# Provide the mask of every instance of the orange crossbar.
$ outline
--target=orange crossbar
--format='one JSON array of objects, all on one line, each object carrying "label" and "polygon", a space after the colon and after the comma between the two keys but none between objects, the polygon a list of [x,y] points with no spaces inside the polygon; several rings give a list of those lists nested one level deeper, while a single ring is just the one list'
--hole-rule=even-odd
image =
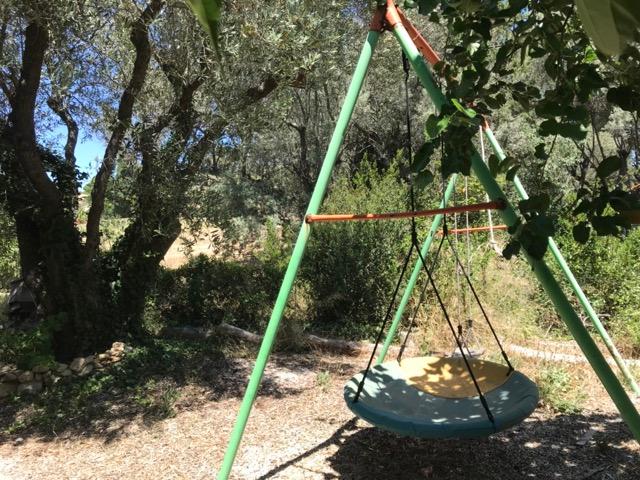
[{"label": "orange crossbar", "polygon": [[436,52],[406,16],[401,9],[396,7],[397,12],[404,27],[406,29],[412,40],[425,59],[433,66],[441,60],[439,56]]},{"label": "orange crossbar", "polygon": [[[488,231],[493,230],[506,230],[509,228],[505,225],[496,225],[492,227],[488,226],[474,227],[466,228],[448,229],[448,233],[457,234],[472,233]],[[442,235],[443,231],[441,229],[438,233]]]},{"label": "orange crossbar", "polygon": [[466,205],[448,207],[444,208],[428,210],[399,212],[395,212],[376,214],[310,214],[305,217],[306,223],[320,223],[354,221],[383,220],[411,218],[412,217],[425,217],[434,216],[440,214],[461,213],[475,211],[481,211],[493,209],[503,210],[507,204],[502,200],[497,201]]}]

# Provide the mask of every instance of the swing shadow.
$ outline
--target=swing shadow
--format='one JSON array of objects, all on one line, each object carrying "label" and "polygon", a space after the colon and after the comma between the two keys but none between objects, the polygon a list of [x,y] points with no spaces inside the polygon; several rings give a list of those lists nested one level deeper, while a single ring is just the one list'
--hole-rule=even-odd
[{"label": "swing shadow", "polygon": [[[313,478],[334,479],[349,479],[422,480],[426,479],[449,480],[503,480],[547,479],[592,480],[637,480],[637,473],[640,469],[640,457],[632,446],[634,437],[617,416],[596,413],[589,415],[572,414],[556,416],[550,419],[530,418],[523,423],[506,431],[479,439],[423,439],[397,435],[371,426],[360,427],[355,417],[340,426],[329,438],[260,476],[257,480],[267,480],[273,478],[301,478],[283,473],[303,460],[331,446],[337,446],[336,452],[321,461],[327,466]],[[592,430],[593,436],[584,434]]]}]

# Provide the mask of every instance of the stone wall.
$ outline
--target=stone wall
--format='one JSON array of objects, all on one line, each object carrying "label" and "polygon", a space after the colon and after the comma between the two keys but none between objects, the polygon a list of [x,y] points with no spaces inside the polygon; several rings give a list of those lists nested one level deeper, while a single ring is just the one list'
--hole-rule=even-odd
[{"label": "stone wall", "polygon": [[76,358],[69,364],[57,363],[38,365],[29,370],[21,370],[12,365],[0,365],[0,398],[22,393],[37,394],[47,388],[51,387],[64,378],[74,377],[83,377],[89,375],[93,372],[104,369],[109,365],[120,361],[131,348],[120,342],[114,342],[111,348],[104,353]]}]

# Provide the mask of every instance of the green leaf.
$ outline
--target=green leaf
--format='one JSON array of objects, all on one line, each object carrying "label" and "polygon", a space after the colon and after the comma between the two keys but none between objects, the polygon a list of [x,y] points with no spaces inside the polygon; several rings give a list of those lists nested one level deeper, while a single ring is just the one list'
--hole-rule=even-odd
[{"label": "green leaf", "polygon": [[503,257],[507,259],[511,259],[514,255],[518,255],[520,250],[521,246],[520,242],[516,240],[511,240],[504,248],[502,253]]},{"label": "green leaf", "polygon": [[433,182],[434,176],[429,170],[423,170],[416,176],[414,184],[417,189],[423,189]]},{"label": "green leaf", "polygon": [[498,157],[494,154],[490,154],[488,161],[489,169],[491,174],[494,178],[499,174],[500,170],[500,161]]},{"label": "green leaf", "polygon": [[591,229],[586,221],[582,221],[574,226],[572,230],[573,237],[578,243],[585,244],[589,238]]},{"label": "green leaf", "polygon": [[430,115],[426,122],[425,128],[427,136],[432,139],[436,138],[440,135],[442,131],[446,129],[449,124],[451,117],[447,116],[440,118],[435,115]]},{"label": "green leaf", "polygon": [[578,13],[584,29],[599,50],[605,54],[611,56],[619,55],[627,44],[633,41],[635,32],[640,24],[640,14],[635,0],[576,0]]},{"label": "green leaf", "polygon": [[535,150],[535,157],[542,160],[547,160],[549,157],[545,150],[545,146],[546,146],[544,142],[543,142],[536,145]]},{"label": "green leaf", "polygon": [[438,6],[439,0],[418,0],[419,12],[419,13],[423,15],[427,15]]},{"label": "green leaf", "polygon": [[512,167],[506,172],[506,179],[509,181],[513,181],[516,175],[518,170],[520,167],[520,165],[516,165]]},{"label": "green leaf", "polygon": [[587,131],[582,124],[570,122],[563,122],[558,124],[557,125],[556,133],[564,137],[569,138],[575,140],[584,140],[587,135]]},{"label": "green leaf", "polygon": [[418,173],[426,168],[431,159],[434,149],[434,144],[431,142],[425,142],[418,150],[415,154],[413,160],[412,169],[411,169],[413,173]]},{"label": "green leaf", "polygon": [[468,117],[473,119],[476,115],[476,111],[470,108],[465,108],[458,100],[454,98],[455,99],[451,99],[451,103],[454,105],[456,109],[464,114]]},{"label": "green leaf", "polygon": [[218,51],[219,43],[218,44],[219,28],[219,23],[221,15],[222,0],[187,0],[189,5],[196,17],[210,37],[216,51]]},{"label": "green leaf", "polygon": [[616,235],[618,232],[617,220],[616,216],[594,216],[591,220],[591,222],[598,235]]},{"label": "green leaf", "polygon": [[622,166],[622,160],[617,156],[610,156],[606,158],[597,166],[596,171],[597,174],[600,178],[604,179],[616,172],[619,171]]},{"label": "green leaf", "polygon": [[631,86],[623,86],[609,89],[607,93],[607,101],[618,106],[623,110],[631,112],[640,110],[640,95]]},{"label": "green leaf", "polygon": [[534,212],[545,212],[548,208],[550,204],[550,198],[548,194],[544,193],[543,194],[535,195],[527,199],[520,201],[518,205],[521,212],[525,213]]}]

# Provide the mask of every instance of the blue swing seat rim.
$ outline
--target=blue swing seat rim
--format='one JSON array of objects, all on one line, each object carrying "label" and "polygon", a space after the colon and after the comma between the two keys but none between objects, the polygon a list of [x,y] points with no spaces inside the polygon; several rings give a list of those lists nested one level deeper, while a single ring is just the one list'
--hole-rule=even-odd
[{"label": "blue swing seat rim", "polygon": [[[353,402],[364,371],[351,378],[344,386],[344,399],[349,409],[357,416],[376,427],[405,436],[436,439],[447,438],[482,438],[507,429],[523,421],[535,410],[539,401],[539,393],[536,384],[519,371],[512,371],[506,381],[498,387],[483,394],[494,418],[492,422],[488,417],[478,396],[456,399],[450,399],[436,396],[421,390],[407,383],[397,362],[393,361],[373,366],[367,376],[359,401]],[[436,415],[442,410],[447,410],[448,416]],[[401,409],[395,407],[394,402],[403,405]],[[379,400],[383,396],[387,400]]]}]

